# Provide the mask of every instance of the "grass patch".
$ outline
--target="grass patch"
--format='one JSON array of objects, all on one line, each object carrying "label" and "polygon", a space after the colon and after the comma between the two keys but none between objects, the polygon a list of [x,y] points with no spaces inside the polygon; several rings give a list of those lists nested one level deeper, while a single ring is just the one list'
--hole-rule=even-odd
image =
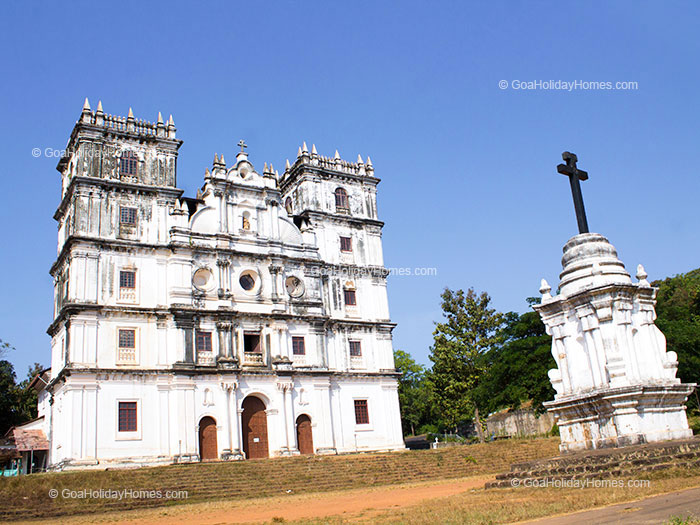
[{"label": "grass patch", "polygon": [[666,525],[700,525],[700,519],[694,516],[673,516],[663,524]]}]

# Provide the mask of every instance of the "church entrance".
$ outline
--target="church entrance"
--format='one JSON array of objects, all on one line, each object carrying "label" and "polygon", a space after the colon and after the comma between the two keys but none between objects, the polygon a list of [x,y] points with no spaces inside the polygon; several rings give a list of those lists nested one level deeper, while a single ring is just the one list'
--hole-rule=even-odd
[{"label": "church entrance", "polygon": [[249,396],[243,401],[242,426],[243,450],[247,459],[262,458],[268,458],[267,415],[265,411],[265,406],[262,400],[253,396]]},{"label": "church entrance", "polygon": [[206,416],[200,420],[199,427],[199,443],[200,457],[201,461],[206,461],[217,460],[218,458],[217,433],[216,422],[212,417]]},{"label": "church entrance", "polygon": [[311,422],[309,415],[302,414],[296,419],[297,439],[297,443],[300,454],[313,454],[314,452]]}]

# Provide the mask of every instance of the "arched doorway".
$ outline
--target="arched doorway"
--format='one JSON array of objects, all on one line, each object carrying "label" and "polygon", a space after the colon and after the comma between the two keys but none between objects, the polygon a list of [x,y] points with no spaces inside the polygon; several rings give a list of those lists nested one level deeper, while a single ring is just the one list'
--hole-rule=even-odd
[{"label": "arched doorway", "polygon": [[247,459],[260,458],[264,458],[268,457],[267,417],[265,410],[265,405],[261,399],[253,396],[249,396],[243,401],[242,408],[242,426],[243,448],[245,455]]},{"label": "arched doorway", "polygon": [[200,420],[199,427],[199,439],[200,461],[206,461],[214,460],[218,459],[217,433],[216,422],[212,417],[206,416]]},{"label": "arched doorway", "polygon": [[314,452],[312,432],[311,421],[309,415],[303,414],[298,417],[296,421],[297,443],[300,454],[313,454]]}]

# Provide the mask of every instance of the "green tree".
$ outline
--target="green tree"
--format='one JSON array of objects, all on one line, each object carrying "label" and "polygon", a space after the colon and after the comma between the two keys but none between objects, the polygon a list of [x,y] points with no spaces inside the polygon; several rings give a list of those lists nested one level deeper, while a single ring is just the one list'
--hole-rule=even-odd
[{"label": "green tree", "polygon": [[[38,362],[29,368],[27,378],[18,384],[16,382],[16,374],[13,366],[8,360],[0,360],[0,436],[4,435],[12,426],[19,425],[37,417],[37,394],[35,390],[28,387],[34,376],[44,368]],[[15,349],[10,344],[0,340],[0,356],[4,356],[10,351]]]},{"label": "green tree", "polygon": [[20,414],[20,399],[19,390],[16,384],[16,376],[13,365],[9,361],[1,360],[0,363],[0,436],[4,435],[9,428],[19,423],[21,419]]},{"label": "green tree", "polygon": [[18,396],[18,411],[21,421],[24,422],[37,418],[37,408],[38,398],[37,391],[33,388],[29,388],[30,383],[36,375],[43,371],[45,367],[39,363],[35,362],[32,366],[28,367],[27,377],[17,385],[19,391]]},{"label": "green tree", "polygon": [[[490,412],[505,408],[517,408],[525,401],[532,400],[535,411],[539,413],[544,411],[543,402],[553,400],[555,393],[548,378],[548,371],[557,366],[551,354],[551,337],[547,335],[538,313],[530,311],[520,315],[512,312],[505,315],[506,321],[502,334],[504,341],[502,345],[491,350],[486,356],[489,366],[488,371],[476,390],[475,394],[478,404]],[[530,298],[527,303],[532,304],[539,300]]]},{"label": "green tree", "polygon": [[0,357],[4,357],[10,351],[16,349],[8,343],[0,339]]},{"label": "green tree", "polygon": [[421,424],[429,422],[430,410],[430,394],[425,375],[426,371],[424,366],[418,363],[407,353],[401,350],[394,350],[394,357],[396,370],[401,373],[398,383],[398,392],[403,430],[405,435],[415,435],[416,430]]},{"label": "green tree", "polygon": [[473,416],[476,420],[476,425],[480,440],[484,441],[479,413],[479,409],[474,396],[476,388],[488,368],[488,362],[483,356],[490,350],[497,346],[501,340],[500,332],[504,319],[503,315],[489,307],[491,299],[486,292],[478,294],[471,287],[466,293],[462,290],[452,291],[447,287],[441,295],[444,323],[436,323],[430,357],[433,364],[430,379],[436,404],[445,423],[451,428],[456,428],[459,423]]},{"label": "green tree", "polygon": [[677,352],[679,364],[678,375],[683,382],[691,382],[700,383],[700,268],[690,272],[651,283],[659,289],[656,308],[657,316],[656,324],[666,337],[668,351]]}]

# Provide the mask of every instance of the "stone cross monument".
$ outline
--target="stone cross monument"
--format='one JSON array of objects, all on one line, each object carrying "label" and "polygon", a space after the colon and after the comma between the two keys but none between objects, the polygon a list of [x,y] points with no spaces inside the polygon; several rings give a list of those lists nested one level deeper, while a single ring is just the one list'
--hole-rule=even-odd
[{"label": "stone cross monument", "polygon": [[678,364],[676,352],[667,352],[665,337],[654,324],[657,289],[650,286],[642,264],[637,267],[636,282],[632,282],[613,245],[601,234],[589,233],[579,182],[588,178],[588,173],[577,168],[577,156],[566,151],[562,156],[566,164],[558,165],[558,172],[569,176],[580,233],[569,240],[564,247],[558,294],[553,296],[547,282],[543,279],[541,284],[542,302],[535,306],[552,338],[552,353],[558,367],[549,371],[549,378],[556,392],[555,399],[544,404],[557,418],[563,452],[634,444],[693,437],[688,425],[684,404],[696,384],[682,384],[676,376]]}]

